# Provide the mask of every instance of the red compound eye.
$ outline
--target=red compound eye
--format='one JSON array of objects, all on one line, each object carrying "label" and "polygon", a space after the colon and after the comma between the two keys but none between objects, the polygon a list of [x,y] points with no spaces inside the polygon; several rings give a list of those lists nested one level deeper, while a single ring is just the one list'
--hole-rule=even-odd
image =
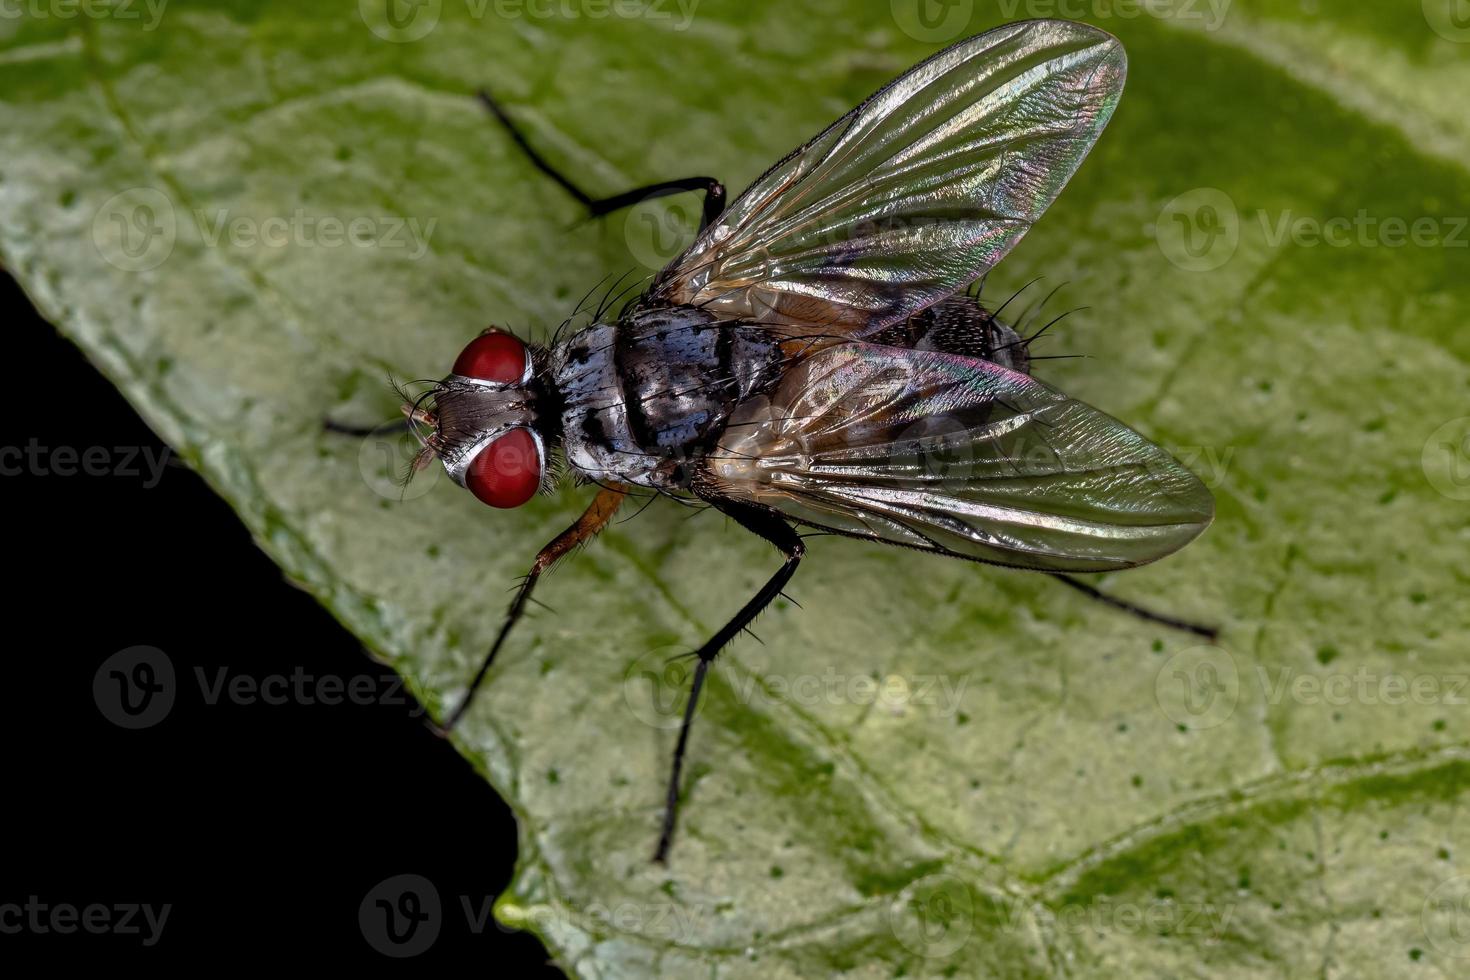
[{"label": "red compound eye", "polygon": [[512,384],[522,380],[527,364],[527,352],[524,344],[512,335],[494,329],[474,339],[460,354],[453,367],[453,374],[483,381],[504,384]]},{"label": "red compound eye", "polygon": [[513,429],[489,444],[472,461],[465,475],[465,485],[481,502],[496,508],[509,509],[525,504],[537,493],[541,481],[542,463],[536,442],[530,432],[524,429]]}]

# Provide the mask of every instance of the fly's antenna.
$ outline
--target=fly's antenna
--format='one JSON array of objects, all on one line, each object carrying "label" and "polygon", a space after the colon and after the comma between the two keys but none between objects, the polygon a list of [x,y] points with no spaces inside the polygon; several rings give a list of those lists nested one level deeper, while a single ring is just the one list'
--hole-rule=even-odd
[{"label": "fly's antenna", "polygon": [[413,410],[406,419],[408,430],[420,444],[424,445],[425,439],[418,428],[415,418],[423,396],[414,397],[408,389],[411,385],[424,384],[438,384],[434,382],[415,381],[411,382],[400,382],[393,378],[390,373],[389,380],[390,386],[402,405],[411,405]]},{"label": "fly's antenna", "polygon": [[[392,389],[401,401],[404,407],[406,430],[413,437],[420,447],[404,472],[398,477],[397,482],[402,491],[400,501],[406,498],[407,490],[414,477],[426,467],[437,454],[436,440],[433,432],[424,431],[431,414],[422,409],[424,401],[434,396],[439,391],[439,382],[425,379],[401,383],[390,375],[389,382]],[[411,385],[429,385],[428,389],[414,397],[408,389]]]}]

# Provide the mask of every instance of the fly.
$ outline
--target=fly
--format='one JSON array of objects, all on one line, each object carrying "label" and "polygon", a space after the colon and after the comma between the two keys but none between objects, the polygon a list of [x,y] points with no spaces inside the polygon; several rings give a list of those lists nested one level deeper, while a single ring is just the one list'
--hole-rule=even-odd
[{"label": "fly", "polygon": [[605,528],[631,492],[653,492],[707,504],[776,547],[783,564],[716,634],[691,654],[696,662],[670,773],[654,860],[665,862],[673,836],[689,730],[710,663],[784,590],[807,551],[797,526],[958,558],[1049,573],[1088,595],[1155,622],[1213,637],[1213,631],[1114,600],[1065,573],[1129,569],[1172,554],[1199,535],[1214,517],[1211,493],[1183,465],[1129,427],[1032,377],[1026,341],[966,290],[999,262],[1059,195],[1109,121],[1124,86],[1127,56],[1114,36],[1077,22],[1038,20],[1012,24],[962,41],[913,68],[770,169],[728,206],[722,183],[706,176],[668,182],[601,199],[591,197],[545,162],[494,100],[481,97],[532,162],[597,217],[656,195],[703,191],[702,232],[624,311],[543,347],[492,328],[468,343],[446,378],[406,409],[423,448],[420,466],[438,458],[453,481],[493,508],[514,508],[550,487],[558,470],[599,490],[584,514],[538,553],[493,644],[444,730],[461,720],[545,570]]}]

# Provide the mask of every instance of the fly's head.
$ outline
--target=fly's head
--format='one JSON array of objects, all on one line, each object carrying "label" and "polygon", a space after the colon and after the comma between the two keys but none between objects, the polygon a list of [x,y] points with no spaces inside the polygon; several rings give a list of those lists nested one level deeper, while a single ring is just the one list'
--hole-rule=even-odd
[{"label": "fly's head", "polygon": [[536,374],[541,354],[509,333],[491,328],[472,341],[457,358],[451,374],[404,408],[423,447],[414,465],[417,471],[438,457],[451,479],[491,507],[512,508],[528,502],[545,483],[548,469],[546,441],[538,425]]}]

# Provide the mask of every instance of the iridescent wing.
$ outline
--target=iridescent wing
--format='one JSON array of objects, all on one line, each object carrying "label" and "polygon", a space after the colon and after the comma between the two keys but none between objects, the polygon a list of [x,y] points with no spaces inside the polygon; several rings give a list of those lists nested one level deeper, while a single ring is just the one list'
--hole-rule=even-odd
[{"label": "iridescent wing", "polygon": [[1001,260],[1060,193],[1105,127],[1122,93],[1127,60],[1120,42],[1101,30],[1069,21],[1039,20],[1009,25],[963,41],[915,67],[772,168],[741,195],[652,285],[651,302],[697,304],[721,315],[782,325],[793,336],[831,331],[855,338],[871,334],[965,287]]},{"label": "iridescent wing", "polygon": [[773,395],[747,401],[735,414],[706,467],[713,493],[772,507],[800,523],[849,535],[1010,566],[1051,571],[1103,571],[1137,566],[1166,556],[1193,540],[1213,519],[1213,499],[1202,483],[1171,455],[1114,419],[1025,375],[979,359],[861,343],[840,343],[798,361]]}]

